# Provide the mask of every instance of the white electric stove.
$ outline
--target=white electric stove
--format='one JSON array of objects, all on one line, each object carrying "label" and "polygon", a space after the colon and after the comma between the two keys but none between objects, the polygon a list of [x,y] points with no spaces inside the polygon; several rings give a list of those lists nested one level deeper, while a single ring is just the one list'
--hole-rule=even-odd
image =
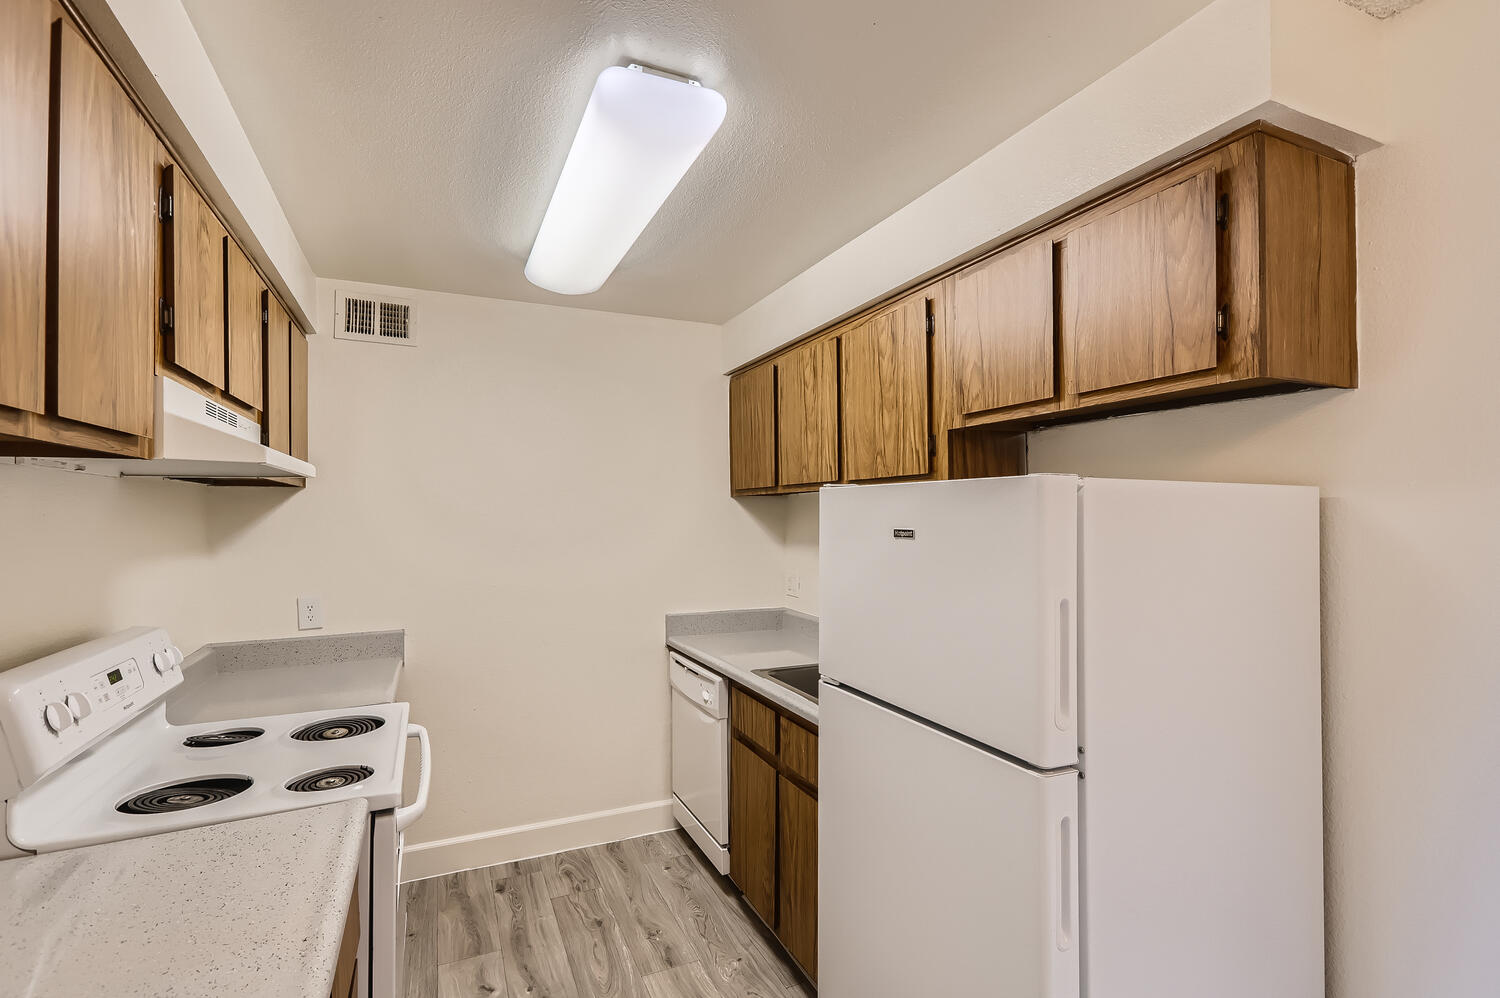
[{"label": "white electric stove", "polygon": [[[161,629],[137,628],[64,651],[0,674],[0,800],[5,801],[4,832],[14,852],[43,853],[254,817],[349,799],[366,798],[371,814],[367,859],[360,871],[362,965],[357,975],[358,994],[381,998],[397,993],[402,936],[396,899],[402,831],[425,810],[431,763],[425,728],[409,723],[407,703],[391,703],[187,725],[168,724],[163,698],[182,681],[182,655]],[[415,736],[421,745],[421,777],[415,803],[401,807],[406,741]]]}]

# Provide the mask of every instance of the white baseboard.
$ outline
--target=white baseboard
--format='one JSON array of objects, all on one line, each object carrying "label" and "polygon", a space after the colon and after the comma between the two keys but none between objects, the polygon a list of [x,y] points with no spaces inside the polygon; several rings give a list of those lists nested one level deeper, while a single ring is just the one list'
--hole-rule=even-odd
[{"label": "white baseboard", "polygon": [[671,799],[620,808],[409,845],[403,851],[401,878],[403,883],[470,869],[474,869],[669,830],[675,826]]}]

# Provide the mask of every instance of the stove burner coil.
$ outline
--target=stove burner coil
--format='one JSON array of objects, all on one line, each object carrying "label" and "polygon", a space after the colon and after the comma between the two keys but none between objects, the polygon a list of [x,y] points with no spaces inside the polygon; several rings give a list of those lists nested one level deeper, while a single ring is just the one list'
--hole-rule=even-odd
[{"label": "stove burner coil", "polygon": [[330,741],[353,737],[376,730],[385,723],[383,718],[375,716],[347,716],[327,719],[307,725],[294,731],[291,736],[294,740],[309,741]]},{"label": "stove burner coil", "polygon": [[354,785],[373,775],[374,770],[366,765],[335,767],[319,770],[302,775],[285,784],[286,789],[296,792],[317,792],[340,789]]},{"label": "stove burner coil", "polygon": [[160,814],[190,809],[210,804],[230,798],[248,789],[254,781],[244,776],[221,776],[181,782],[139,793],[118,804],[115,809],[120,813],[143,815]]},{"label": "stove burner coil", "polygon": [[192,736],[185,739],[182,744],[187,747],[193,748],[208,747],[216,747],[236,744],[251,740],[264,734],[264,730],[260,728],[247,727],[221,730]]}]

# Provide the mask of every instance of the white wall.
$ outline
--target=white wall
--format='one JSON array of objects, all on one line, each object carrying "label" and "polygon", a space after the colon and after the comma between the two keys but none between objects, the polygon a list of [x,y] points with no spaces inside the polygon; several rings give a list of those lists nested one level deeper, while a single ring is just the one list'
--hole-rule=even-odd
[{"label": "white wall", "polygon": [[789,596],[783,599],[783,605],[814,615],[819,613],[819,518],[819,498],[817,493],[802,493],[784,497],[785,511],[783,570],[786,575],[795,575],[800,581],[800,595],[795,598]]},{"label": "white wall", "polygon": [[[202,643],[294,633],[296,595],[321,595],[329,631],[406,627],[408,668],[400,693],[431,731],[437,756],[432,804],[410,838],[422,842],[661,801],[668,797],[668,730],[663,638],[665,612],[779,603],[784,509],[774,498],[739,503],[728,497],[727,400],[718,327],[414,291],[421,344],[412,349],[314,337],[311,344],[311,454],[320,474],[305,490],[215,489],[179,482],[123,481],[0,464],[0,668],[134,622],[165,625],[187,649]],[[607,823],[476,843],[446,857],[475,862],[578,844],[568,836],[621,826]],[[408,869],[434,873],[446,855],[417,852]],[[665,827],[665,810],[648,808],[634,819]],[[333,284],[319,282],[326,322]]]},{"label": "white wall", "polygon": [[[1356,166],[1360,324],[1360,388],[1198,407],[1047,430],[1030,437],[1031,470],[1110,476],[1299,483],[1322,488],[1329,994],[1335,998],[1478,998],[1493,995],[1500,975],[1500,851],[1495,847],[1500,811],[1500,611],[1500,405],[1493,379],[1500,366],[1500,328],[1490,303],[1500,260],[1500,205],[1491,182],[1500,153],[1500,117],[1490,105],[1500,79],[1489,41],[1500,36],[1500,7],[1489,0],[1431,0],[1377,26],[1379,71],[1369,75],[1389,144],[1361,157]],[[788,510],[784,566],[803,575],[803,602],[815,605],[816,501],[795,498]]]}]

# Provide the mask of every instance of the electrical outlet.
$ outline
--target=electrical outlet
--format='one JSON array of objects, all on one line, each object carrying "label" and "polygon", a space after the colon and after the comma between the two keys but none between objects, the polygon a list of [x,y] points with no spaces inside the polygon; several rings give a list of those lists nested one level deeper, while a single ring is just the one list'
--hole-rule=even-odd
[{"label": "electrical outlet", "polygon": [[310,597],[299,597],[297,601],[297,617],[299,630],[319,629],[324,626],[323,611],[320,597],[312,596]]},{"label": "electrical outlet", "polygon": [[785,596],[793,598],[800,598],[801,584],[800,578],[797,574],[789,573],[785,577]]}]

